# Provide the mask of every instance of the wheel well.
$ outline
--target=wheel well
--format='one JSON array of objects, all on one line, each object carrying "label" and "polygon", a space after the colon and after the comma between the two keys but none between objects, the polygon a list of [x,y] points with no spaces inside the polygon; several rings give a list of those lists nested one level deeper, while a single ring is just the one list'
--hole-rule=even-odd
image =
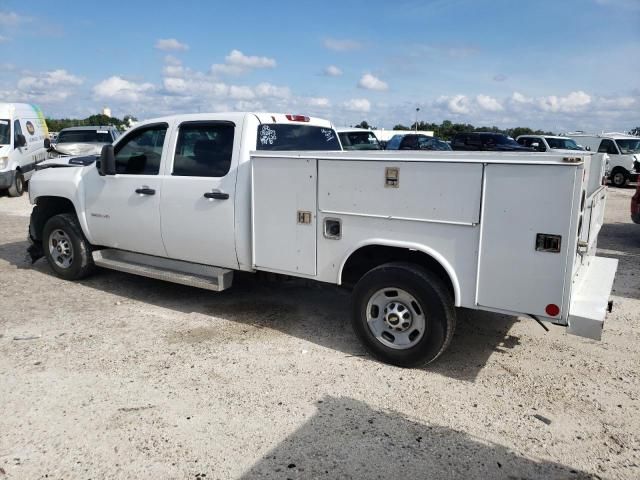
[{"label": "wheel well", "polygon": [[54,216],[63,213],[71,213],[76,214],[75,207],[71,201],[62,197],[51,197],[46,196],[40,197],[36,200],[36,205],[32,211],[30,229],[30,233],[33,238],[38,241],[42,239],[42,232],[47,221]]},{"label": "wheel well", "polygon": [[619,166],[617,166],[612,169],[611,174],[612,175],[618,172],[621,172],[625,174],[626,175],[628,175],[628,170],[623,167]]},{"label": "wheel well", "polygon": [[342,272],[341,279],[341,283],[347,287],[351,287],[356,284],[361,277],[370,270],[382,264],[397,261],[405,261],[419,265],[438,276],[449,290],[455,299],[455,290],[450,276],[441,263],[436,260],[431,256],[421,251],[413,250],[406,248],[377,245],[370,245],[361,248],[352,253],[345,263]]}]

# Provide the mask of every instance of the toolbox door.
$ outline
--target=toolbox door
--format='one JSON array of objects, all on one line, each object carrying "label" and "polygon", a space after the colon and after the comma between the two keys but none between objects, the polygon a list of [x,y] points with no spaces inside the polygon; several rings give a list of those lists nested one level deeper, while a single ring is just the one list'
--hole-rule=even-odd
[{"label": "toolbox door", "polygon": [[312,276],[316,275],[316,270],[317,172],[315,159],[258,157],[252,157],[252,184],[253,268],[285,274]]}]

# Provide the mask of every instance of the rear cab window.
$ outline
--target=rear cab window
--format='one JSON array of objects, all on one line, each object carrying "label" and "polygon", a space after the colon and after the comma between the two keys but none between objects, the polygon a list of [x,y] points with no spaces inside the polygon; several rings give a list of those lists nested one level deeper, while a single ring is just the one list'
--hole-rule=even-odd
[{"label": "rear cab window", "polygon": [[293,151],[298,150],[312,150],[319,151],[342,150],[336,133],[332,128],[309,125],[300,125],[269,123],[258,125],[257,140],[257,150]]}]

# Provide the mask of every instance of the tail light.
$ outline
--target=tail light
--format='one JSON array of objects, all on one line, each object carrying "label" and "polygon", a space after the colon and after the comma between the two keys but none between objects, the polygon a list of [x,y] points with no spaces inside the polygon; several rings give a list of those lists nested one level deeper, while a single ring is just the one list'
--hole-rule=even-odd
[{"label": "tail light", "polygon": [[291,121],[302,122],[309,122],[310,120],[309,116],[288,114],[284,116],[286,116],[287,120]]}]

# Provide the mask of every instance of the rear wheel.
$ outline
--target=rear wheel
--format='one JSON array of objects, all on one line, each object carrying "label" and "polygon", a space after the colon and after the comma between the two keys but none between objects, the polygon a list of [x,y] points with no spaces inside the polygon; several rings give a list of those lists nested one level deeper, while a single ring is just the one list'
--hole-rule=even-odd
[{"label": "rear wheel", "polygon": [[8,193],[10,197],[19,197],[23,195],[25,188],[25,181],[23,176],[20,171],[16,171],[14,177],[13,183],[8,187]]},{"label": "rear wheel", "polygon": [[363,276],[356,286],[353,293],[353,326],[356,333],[372,355],[384,362],[404,367],[411,367],[432,362],[443,353],[451,341],[455,327],[455,312],[451,294],[439,278],[421,267],[410,263],[394,262],[376,267]]},{"label": "rear wheel", "polygon": [[610,179],[612,184],[616,187],[623,187],[627,184],[628,177],[627,173],[621,170],[616,170],[611,174]]},{"label": "rear wheel", "polygon": [[95,268],[91,254],[91,246],[84,236],[76,216],[70,213],[63,213],[51,217],[46,223],[43,230],[42,243],[44,254],[51,267],[58,276],[67,280],[77,280],[85,277],[91,273]]}]

